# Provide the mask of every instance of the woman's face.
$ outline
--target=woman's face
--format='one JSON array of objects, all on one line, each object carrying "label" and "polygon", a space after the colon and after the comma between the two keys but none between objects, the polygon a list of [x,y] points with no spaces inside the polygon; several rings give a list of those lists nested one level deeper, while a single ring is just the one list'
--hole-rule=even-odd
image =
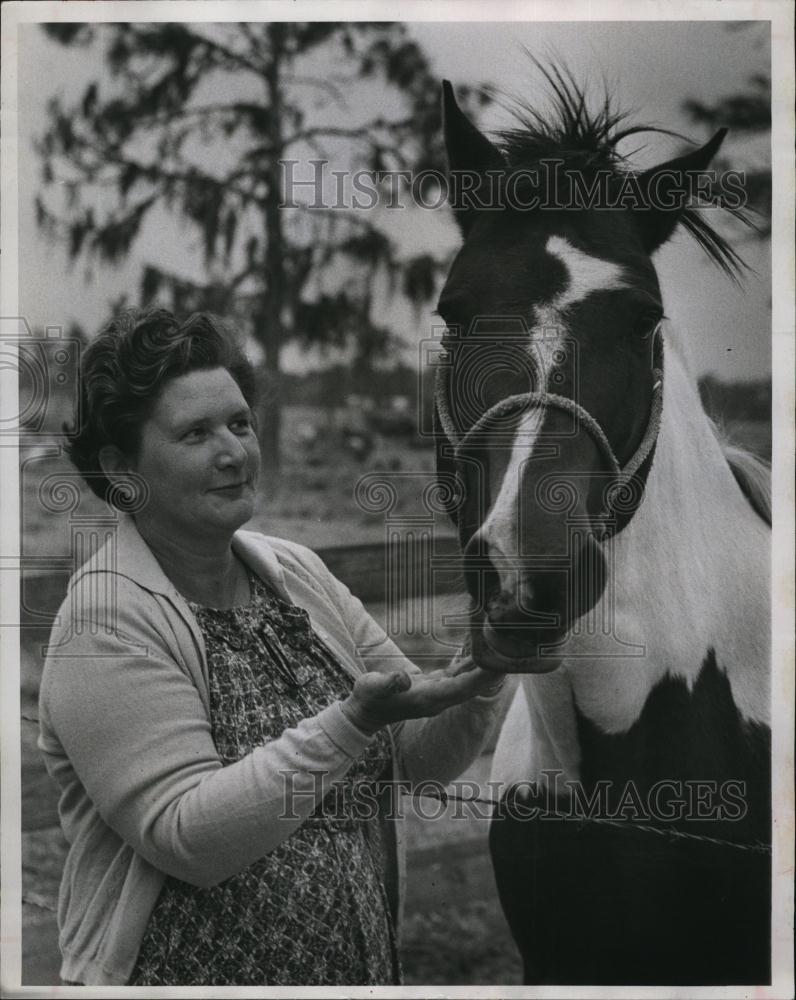
[{"label": "woman's face", "polygon": [[230,535],[253,516],[255,489],[260,467],[260,454],[251,412],[236,382],[226,369],[217,368],[196,371],[174,378],[166,384],[143,427],[138,457],[129,465],[146,481],[150,492],[149,501],[138,517],[160,532],[168,531],[180,536],[195,534],[202,536]]}]

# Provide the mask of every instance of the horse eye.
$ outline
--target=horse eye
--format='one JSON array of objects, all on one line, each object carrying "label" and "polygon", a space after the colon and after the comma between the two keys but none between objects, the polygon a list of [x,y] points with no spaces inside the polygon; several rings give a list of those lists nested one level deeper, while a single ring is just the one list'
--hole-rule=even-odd
[{"label": "horse eye", "polygon": [[635,336],[642,340],[647,340],[651,338],[658,329],[662,321],[662,316],[659,314],[646,314],[638,318],[634,326],[634,330]]}]

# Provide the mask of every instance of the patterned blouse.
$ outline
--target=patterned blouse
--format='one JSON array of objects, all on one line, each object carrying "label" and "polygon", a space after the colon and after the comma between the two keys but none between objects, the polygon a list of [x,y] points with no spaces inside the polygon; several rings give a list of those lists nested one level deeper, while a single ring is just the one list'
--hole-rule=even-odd
[{"label": "patterned blouse", "polygon": [[[381,848],[353,812],[356,785],[376,782],[390,766],[390,739],[382,730],[310,817],[273,851],[234,876],[211,888],[198,888],[168,875],[151,915],[129,985],[394,985],[402,980],[386,891]],[[282,600],[261,579],[250,573],[252,599],[247,605],[223,610],[190,604],[205,639],[209,671],[212,735],[225,767],[351,692],[352,681],[311,628],[308,613]]]}]

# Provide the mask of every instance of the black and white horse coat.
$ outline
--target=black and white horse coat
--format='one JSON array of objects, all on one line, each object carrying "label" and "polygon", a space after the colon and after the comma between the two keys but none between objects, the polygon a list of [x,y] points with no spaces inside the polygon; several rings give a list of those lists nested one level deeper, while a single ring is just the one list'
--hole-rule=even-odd
[{"label": "black and white horse coat", "polygon": [[[526,983],[571,984],[749,984],[769,981],[770,905],[770,533],[754,483],[733,466],[702,407],[679,344],[661,329],[660,291],[650,256],[681,222],[722,266],[734,263],[732,252],[715,233],[686,212],[498,212],[455,204],[464,240],[440,299],[439,311],[451,329],[451,372],[437,403],[439,476],[460,485],[461,501],[450,509],[458,528],[472,610],[471,639],[483,666],[520,675],[497,745],[491,779],[504,795],[489,842],[501,901],[524,962]],[[452,171],[505,172],[543,154],[570,156],[577,171],[596,161],[622,179],[614,154],[618,116],[587,114],[582,91],[553,71],[559,118],[553,126],[533,114],[526,135],[508,132],[497,149],[470,124],[446,89],[446,142]],[[648,427],[656,391],[663,391],[653,449],[634,478],[636,498],[611,532],[602,531],[605,513],[592,488],[611,454],[610,474],[629,466]],[[494,377],[461,389],[467,346],[477,319],[487,341],[483,365],[494,364]],[[724,136],[720,134],[704,148],[662,166],[677,178],[707,165]],[[540,485],[555,474],[569,479],[571,499],[559,508],[540,502]],[[514,393],[520,402],[490,439],[489,412]],[[652,341],[665,358],[662,387],[649,349]],[[577,418],[578,431],[565,430],[568,405]],[[523,358],[536,356],[527,385]],[[472,448],[472,427],[483,432],[480,446]],[[523,331],[507,348],[506,329]],[[650,173],[633,176],[649,191]]]}]

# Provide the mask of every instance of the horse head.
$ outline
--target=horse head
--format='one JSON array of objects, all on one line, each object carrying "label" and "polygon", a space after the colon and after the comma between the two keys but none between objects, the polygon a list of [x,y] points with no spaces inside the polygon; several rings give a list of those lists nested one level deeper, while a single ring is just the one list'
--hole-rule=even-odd
[{"label": "horse head", "polygon": [[529,111],[521,128],[504,133],[496,146],[460,111],[449,83],[442,85],[450,197],[463,240],[439,299],[438,311],[447,327],[436,392],[437,472],[458,477],[461,496],[450,512],[458,530],[467,588],[472,601],[471,640],[480,665],[502,672],[544,672],[560,664],[556,649],[579,618],[596,606],[605,591],[608,571],[607,540],[625,527],[642,501],[660,419],[663,359],[661,290],[651,256],[682,222],[717,260],[728,251],[688,205],[689,181],[708,166],[724,138],[723,130],[701,148],[639,174],[624,168],[615,145],[641,128],[618,128],[621,120],[606,107],[596,115],[586,112],[582,93],[560,76],[550,78],[558,97],[557,119],[549,120]]}]

